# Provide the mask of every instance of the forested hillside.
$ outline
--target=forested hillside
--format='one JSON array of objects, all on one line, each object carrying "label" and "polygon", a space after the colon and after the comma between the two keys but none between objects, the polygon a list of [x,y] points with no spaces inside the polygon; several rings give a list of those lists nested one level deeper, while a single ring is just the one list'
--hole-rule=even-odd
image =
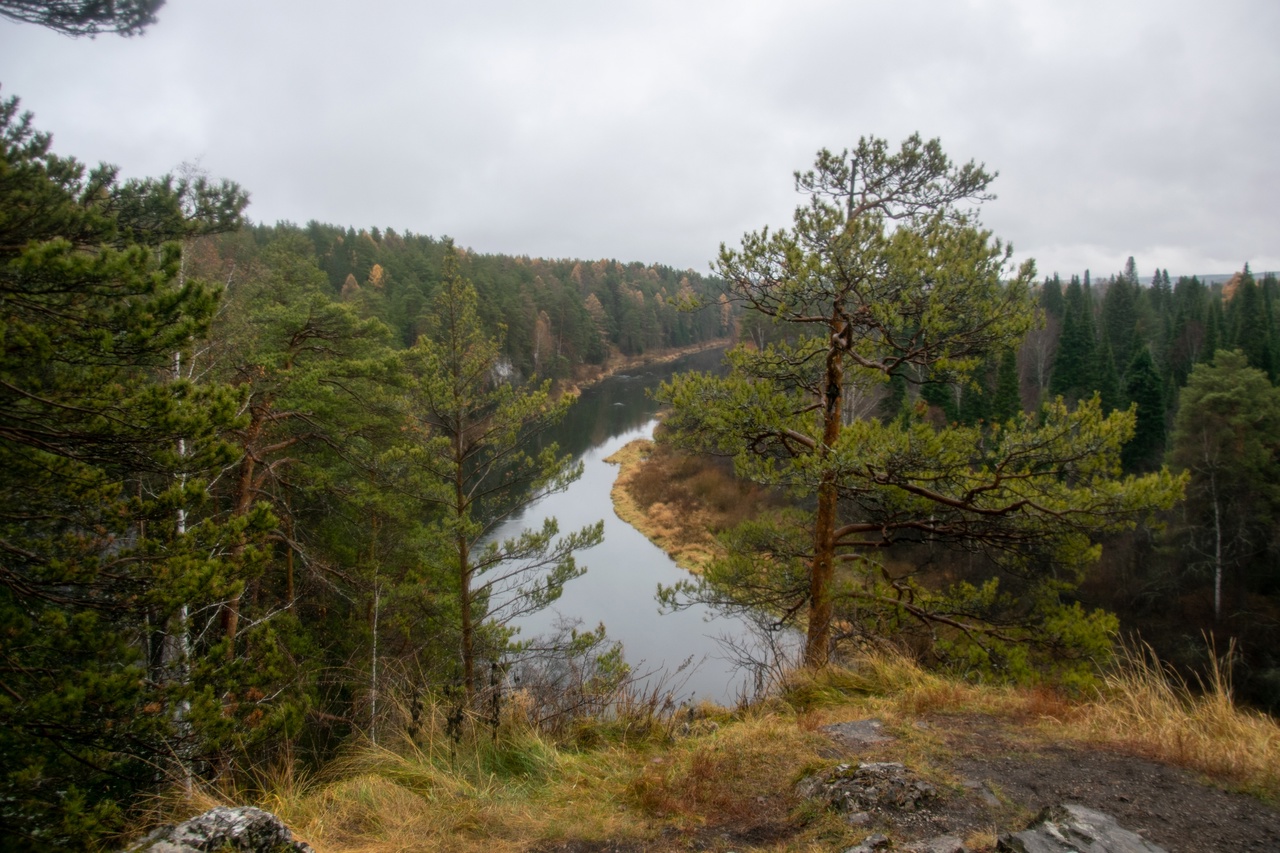
[{"label": "forested hillside", "polygon": [[[572,399],[555,391],[599,374],[611,359],[706,343],[736,333],[745,341],[728,384],[697,378],[670,395],[690,445],[756,452],[755,478],[817,497],[818,537],[787,527],[746,530],[748,545],[787,558],[753,590],[791,596],[758,602],[808,616],[807,662],[824,666],[833,638],[926,636],[944,660],[985,677],[1080,679],[1110,647],[1114,610],[1181,664],[1204,659],[1202,631],[1243,651],[1240,682],[1251,699],[1275,708],[1279,695],[1280,407],[1276,277],[1243,271],[1218,287],[1158,272],[1144,286],[1133,263],[1108,279],[1034,280],[1030,264],[1007,276],[1008,248],[950,206],[984,194],[990,176],[912,137],[898,155],[866,142],[861,174],[899,177],[925,161],[939,183],[855,207],[821,201],[796,217],[808,249],[785,232],[750,234],[742,250],[721,253],[722,280],[648,264],[476,255],[443,238],[323,225],[247,225],[241,187],[192,175],[133,181],[57,154],[12,97],[0,106],[0,668],[0,832],[19,849],[90,846],[120,829],[137,797],[167,786],[238,785],[273,767],[324,760],[349,741],[434,726],[457,739],[468,720],[496,731],[513,652],[512,619],[549,604],[581,570],[573,554],[600,539],[598,525],[562,532],[553,521],[500,543],[488,534],[539,495],[565,487],[580,469],[541,439]],[[577,679],[569,701],[558,683],[544,694],[584,709],[627,675],[602,631],[566,635],[537,649]],[[837,563],[866,569],[853,613],[833,607]],[[854,179],[826,151],[810,189],[838,197]],[[1006,591],[985,582],[979,550],[1021,579]],[[889,555],[884,564],[846,559],[843,547]],[[852,496],[859,512],[837,525],[835,507]],[[905,224],[889,229],[878,212],[898,206]],[[1109,536],[1097,565],[1091,538]],[[816,336],[786,327],[814,323]]]},{"label": "forested hillside", "polygon": [[[281,760],[320,761],[357,733],[376,741],[388,721],[417,726],[426,707],[451,709],[455,727],[472,714],[495,713],[515,616],[547,605],[579,571],[573,553],[599,539],[599,527],[560,532],[553,522],[502,543],[487,534],[531,500],[573,481],[580,469],[539,438],[572,401],[556,395],[551,382],[598,374],[609,358],[707,342],[728,332],[733,316],[715,302],[716,282],[693,273],[636,264],[473,255],[443,239],[321,226],[246,226],[246,195],[237,185],[193,176],[130,181],[59,155],[12,98],[0,104],[0,616],[0,831],[8,849],[79,848],[119,829],[136,797],[170,785],[235,784]],[[565,653],[584,654],[603,636],[564,637]],[[710,300],[712,309],[682,314],[678,303]]]},{"label": "forested hillside", "polygon": [[[633,262],[561,260],[478,254],[462,251],[461,271],[477,287],[481,320],[490,331],[504,326],[504,351],[521,375],[565,379],[584,365],[601,365],[611,351],[631,356],[658,349],[684,347],[728,335],[731,326],[729,311],[681,312],[680,306],[703,300],[715,301],[720,294],[715,282],[695,272]],[[248,262],[277,243],[294,241],[295,250],[322,269],[328,281],[327,295],[387,324],[397,346],[411,346],[422,329],[423,316],[440,281],[443,259],[451,250],[449,240],[376,228],[354,230],[312,222],[302,229],[291,225],[255,226],[213,250],[225,261]]]}]

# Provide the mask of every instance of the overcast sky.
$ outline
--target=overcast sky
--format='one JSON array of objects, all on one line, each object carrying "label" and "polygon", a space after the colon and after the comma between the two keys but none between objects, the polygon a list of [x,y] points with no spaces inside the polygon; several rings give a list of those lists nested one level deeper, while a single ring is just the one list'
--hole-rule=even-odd
[{"label": "overcast sky", "polygon": [[976,159],[1001,172],[982,220],[1045,273],[1115,274],[1132,254],[1145,281],[1158,266],[1178,274],[1280,269],[1280,3],[1275,0],[642,0],[521,0],[450,2],[403,0],[169,0],[143,38],[74,39],[0,19],[0,96],[18,95],[62,154],[117,164],[126,176],[158,175],[193,160],[213,176],[235,179],[251,192],[254,221],[317,221],[452,237],[477,251],[660,263],[706,271],[721,241],[735,245],[745,231],[788,225],[796,203],[792,172],[809,167],[818,148],[849,148],[864,134],[898,141],[913,132],[939,138],[953,159]]}]

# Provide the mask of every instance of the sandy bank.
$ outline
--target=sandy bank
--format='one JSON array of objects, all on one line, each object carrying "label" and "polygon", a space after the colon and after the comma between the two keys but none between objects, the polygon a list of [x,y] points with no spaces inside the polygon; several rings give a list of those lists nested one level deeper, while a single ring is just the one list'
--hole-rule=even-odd
[{"label": "sandy bank", "polygon": [[611,491],[613,505],[618,516],[638,530],[673,559],[681,568],[696,574],[707,561],[722,554],[722,549],[709,531],[711,520],[706,512],[698,510],[691,512],[669,503],[655,502],[644,508],[630,490],[637,475],[653,450],[655,444],[649,439],[638,439],[629,443],[603,461],[619,465],[620,470]]}]

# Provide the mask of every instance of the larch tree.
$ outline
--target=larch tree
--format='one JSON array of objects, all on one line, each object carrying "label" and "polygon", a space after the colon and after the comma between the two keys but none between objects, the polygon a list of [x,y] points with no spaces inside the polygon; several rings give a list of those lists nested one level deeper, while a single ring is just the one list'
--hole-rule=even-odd
[{"label": "larch tree", "polygon": [[[976,164],[953,165],[938,142],[912,136],[895,152],[879,139],[863,139],[851,157],[820,151],[813,170],[795,177],[808,202],[797,208],[791,230],[749,232],[738,249],[723,247],[716,267],[731,298],[783,328],[783,340],[760,348],[739,347],[728,354],[729,376],[685,375],[664,386],[674,440],[690,448],[733,456],[740,475],[784,488],[809,502],[804,533],[753,529],[740,534],[756,552],[731,561],[724,576],[762,593],[760,602],[785,615],[806,614],[805,664],[817,668],[829,660],[836,600],[871,609],[893,608],[900,614],[977,638],[984,630],[979,613],[995,596],[994,587],[966,591],[967,602],[933,600],[913,582],[884,573],[868,556],[900,541],[940,541],[986,550],[1028,577],[1042,577],[1040,620],[1071,616],[1056,602],[1057,567],[1068,577],[1094,552],[1089,534],[1131,523],[1136,514],[1173,501],[1179,484],[1166,474],[1122,482],[1116,480],[1119,447],[1132,431],[1131,413],[1103,417],[1095,401],[1070,410],[1060,402],[997,429],[934,426],[921,418],[847,420],[844,395],[897,376],[965,381],[982,360],[1015,345],[1037,319],[1028,287],[1035,272],[1030,262],[1010,271],[1011,250],[980,227],[962,205],[986,200],[992,176]],[[837,578],[837,566],[860,578],[851,584]]]}]

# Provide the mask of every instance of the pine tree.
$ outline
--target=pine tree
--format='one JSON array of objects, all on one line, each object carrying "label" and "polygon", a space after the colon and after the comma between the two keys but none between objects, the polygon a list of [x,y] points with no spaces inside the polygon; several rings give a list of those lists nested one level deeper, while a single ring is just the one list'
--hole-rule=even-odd
[{"label": "pine tree", "polygon": [[[869,633],[885,623],[917,620],[949,635],[936,648],[966,654],[1024,655],[1029,646],[999,640],[979,616],[977,598],[999,610],[995,583],[945,596],[878,569],[867,556],[902,539],[948,541],[987,551],[1047,581],[1032,594],[1038,605],[997,630],[1036,632],[1045,619],[1061,618],[1077,627],[1091,650],[1105,646],[1106,623],[1062,603],[1045,569],[1089,554],[1087,531],[1131,523],[1136,514],[1173,501],[1178,486],[1166,475],[1104,488],[1133,419],[1127,412],[1105,417],[1091,400],[1072,411],[1060,403],[986,434],[982,429],[935,425],[923,418],[845,420],[844,390],[908,367],[927,377],[965,380],[989,354],[1016,346],[1034,321],[1029,263],[1007,278],[1008,250],[955,208],[986,197],[991,176],[973,163],[954,167],[936,142],[911,137],[894,153],[882,140],[863,139],[852,157],[820,151],[813,171],[797,175],[797,187],[808,199],[795,211],[793,230],[749,232],[738,249],[723,248],[717,268],[730,295],[788,329],[792,340],[758,350],[736,349],[729,355],[730,376],[679,376],[659,394],[673,406],[670,436],[685,447],[733,456],[740,475],[813,497],[814,512],[742,530],[735,554],[709,571],[711,583],[685,591],[724,600],[720,587],[788,614],[807,612],[805,663],[815,668],[827,664],[837,597],[849,606],[843,617]],[[855,576],[837,587],[837,564]]]},{"label": "pine tree", "polygon": [[457,679],[471,704],[475,703],[485,662],[495,667],[506,649],[508,624],[519,615],[541,609],[559,597],[565,584],[585,570],[575,562],[574,553],[598,543],[602,535],[602,522],[560,537],[555,519],[502,543],[488,540],[497,526],[546,494],[563,489],[581,474],[581,465],[559,455],[554,445],[537,449],[540,434],[562,417],[573,398],[551,401],[548,384],[520,388],[502,375],[502,341],[484,335],[479,321],[475,287],[458,272],[456,254],[447,255],[443,281],[433,306],[431,326],[405,356],[405,366],[415,381],[406,396],[411,443],[394,452],[417,471],[423,500],[438,511],[439,536],[431,558],[452,577],[450,594],[456,596],[458,667]]},{"label": "pine tree", "polygon": [[1134,436],[1122,451],[1122,464],[1126,472],[1135,473],[1157,470],[1165,448],[1166,428],[1165,424],[1166,412],[1163,384],[1147,348],[1143,347],[1135,355],[1126,374],[1125,394],[1136,408],[1136,419]]},{"label": "pine tree", "polygon": [[0,293],[4,324],[0,369],[0,652],[7,665],[0,697],[0,832],[13,850],[80,847],[119,825],[121,805],[179,756],[189,764],[219,731],[218,699],[207,671],[188,656],[186,614],[229,596],[254,549],[241,548],[239,565],[229,551],[260,539],[264,516],[246,517],[236,524],[196,523],[207,498],[203,480],[234,461],[234,452],[218,437],[236,422],[238,398],[225,387],[193,384],[176,370],[215,313],[217,289],[181,273],[181,240],[237,227],[247,198],[235,185],[171,178],[120,182],[109,166],[88,172],[76,161],[51,154],[49,141],[11,99],[0,103]]},{"label": "pine tree", "polygon": [[112,0],[108,3],[101,0],[0,0],[0,14],[13,20],[40,25],[67,35],[76,36],[110,33],[125,36],[139,35],[151,24],[155,23],[157,12],[166,0]]}]

